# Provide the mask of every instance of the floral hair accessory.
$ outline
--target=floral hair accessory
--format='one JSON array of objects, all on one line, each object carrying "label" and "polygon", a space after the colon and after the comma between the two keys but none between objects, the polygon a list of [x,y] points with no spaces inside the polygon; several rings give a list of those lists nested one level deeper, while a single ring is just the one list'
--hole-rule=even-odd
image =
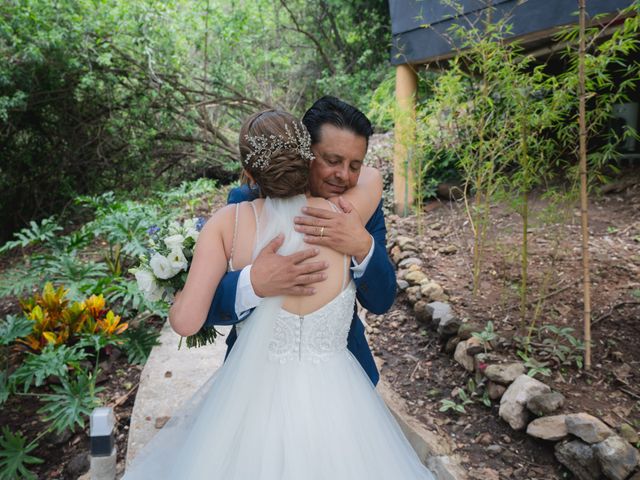
[{"label": "floral hair accessory", "polygon": [[246,135],[245,137],[251,148],[245,159],[245,165],[256,169],[263,170],[267,168],[273,155],[277,152],[287,149],[292,149],[298,152],[301,157],[310,161],[314,159],[313,155],[310,148],[311,144],[311,138],[308,132],[303,127],[302,129],[294,122],[292,134],[289,125],[285,125],[285,136],[269,135],[255,135],[257,136]]}]

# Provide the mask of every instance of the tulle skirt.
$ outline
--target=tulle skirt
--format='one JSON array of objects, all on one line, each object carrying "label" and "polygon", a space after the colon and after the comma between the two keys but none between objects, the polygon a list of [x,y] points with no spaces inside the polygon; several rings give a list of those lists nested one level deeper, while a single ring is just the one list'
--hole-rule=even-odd
[{"label": "tulle skirt", "polygon": [[306,361],[281,363],[269,359],[266,347],[271,317],[278,313],[279,303],[274,299],[265,302],[251,315],[227,361],[150,442],[134,460],[123,479],[292,480],[371,480],[434,479],[433,475],[423,466],[363,369],[348,350],[341,351],[318,363]]}]

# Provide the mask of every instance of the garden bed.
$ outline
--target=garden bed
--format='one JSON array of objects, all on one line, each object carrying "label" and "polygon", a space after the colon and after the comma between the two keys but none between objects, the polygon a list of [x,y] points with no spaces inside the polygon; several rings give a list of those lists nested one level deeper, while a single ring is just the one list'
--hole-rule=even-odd
[{"label": "garden bed", "polygon": [[[640,332],[640,243],[640,183],[637,170],[628,172],[636,181],[626,181],[622,188],[593,200],[590,208],[593,360],[590,372],[579,369],[574,358],[569,365],[556,365],[556,359],[548,358],[551,376],[536,376],[567,398],[563,412],[587,412],[602,419],[614,429],[625,423],[640,431]],[[392,310],[384,315],[367,315],[370,341],[376,355],[384,361],[382,375],[407,401],[410,413],[421,420],[427,428],[452,437],[472,479],[541,479],[568,478],[554,457],[553,443],[534,439],[521,432],[515,432],[499,418],[497,401],[488,409],[477,396],[473,404],[465,406],[466,413],[441,412],[442,400],[461,401],[451,393],[457,387],[469,390],[467,383],[472,376],[454,360],[452,352],[444,352],[445,345],[435,333],[417,320],[413,310],[416,297],[401,291]],[[419,218],[387,216],[390,250],[399,235],[415,239],[416,252],[410,256],[422,261],[421,270],[442,287],[456,316],[484,326],[490,320],[506,346],[500,354],[519,360],[514,336],[520,325],[519,290],[521,275],[519,249],[521,238],[521,219],[504,205],[492,207],[492,222],[478,296],[472,297],[471,252],[472,239],[463,204],[433,201],[426,204],[419,228]],[[544,297],[537,324],[573,328],[572,337],[582,339],[582,267],[580,251],[580,220],[577,209],[570,209],[567,223],[545,228],[533,226],[529,233],[529,320],[538,297]],[[538,210],[547,205],[538,195],[532,203]],[[546,290],[540,289],[546,277],[551,279]]]}]

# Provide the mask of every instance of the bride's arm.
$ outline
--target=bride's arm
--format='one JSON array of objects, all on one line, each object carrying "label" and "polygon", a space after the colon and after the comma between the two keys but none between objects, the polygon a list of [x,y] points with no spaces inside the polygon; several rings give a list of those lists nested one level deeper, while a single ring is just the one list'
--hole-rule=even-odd
[{"label": "bride's arm", "polygon": [[[353,205],[360,217],[363,225],[365,225],[374,213],[381,199],[383,186],[382,175],[375,167],[362,166],[357,185],[344,193],[342,197]],[[331,199],[336,203],[335,199]]]},{"label": "bride's arm", "polygon": [[207,221],[198,238],[185,286],[176,299],[169,312],[169,321],[174,331],[182,336],[188,336],[197,333],[205,322],[216,288],[227,269],[228,256],[225,250],[224,236],[225,230],[233,226],[234,204],[220,209]]}]

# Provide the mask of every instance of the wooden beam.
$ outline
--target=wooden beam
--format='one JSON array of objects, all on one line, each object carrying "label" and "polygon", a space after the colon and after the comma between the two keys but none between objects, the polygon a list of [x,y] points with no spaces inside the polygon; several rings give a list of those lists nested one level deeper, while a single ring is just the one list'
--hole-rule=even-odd
[{"label": "wooden beam", "polygon": [[415,141],[416,122],[415,117],[415,101],[417,90],[417,75],[415,69],[410,65],[405,64],[396,66],[396,98],[395,121],[394,164],[394,208],[397,214],[404,216],[409,214],[414,201],[414,187],[413,164]]}]

